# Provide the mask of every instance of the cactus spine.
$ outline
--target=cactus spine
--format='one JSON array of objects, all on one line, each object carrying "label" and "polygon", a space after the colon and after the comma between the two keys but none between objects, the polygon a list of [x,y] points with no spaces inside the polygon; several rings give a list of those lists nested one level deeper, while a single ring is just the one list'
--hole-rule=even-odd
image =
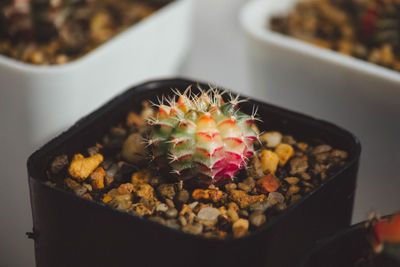
[{"label": "cactus spine", "polygon": [[249,158],[254,152],[254,142],[259,138],[252,127],[255,120],[255,114],[248,115],[239,111],[238,105],[242,100],[236,97],[225,103],[222,97],[222,93],[215,89],[211,89],[206,92],[201,90],[200,94],[194,96],[189,88],[184,93],[174,92],[179,99],[175,102],[175,97],[162,101],[157,105],[158,109],[157,117],[149,121],[152,128],[152,134],[148,141],[152,149],[153,157],[161,164],[167,164],[178,179],[183,180],[194,178],[200,179],[201,183],[215,184],[232,179],[237,172],[245,167]]}]

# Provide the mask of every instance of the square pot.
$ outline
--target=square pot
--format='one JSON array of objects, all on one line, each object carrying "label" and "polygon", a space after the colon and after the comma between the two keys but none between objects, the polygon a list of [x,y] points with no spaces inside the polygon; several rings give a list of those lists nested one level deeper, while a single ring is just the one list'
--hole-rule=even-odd
[{"label": "square pot", "polygon": [[[40,66],[25,63],[0,55],[0,79],[2,83],[2,89],[0,93],[0,99],[8,100],[0,108],[0,113],[9,114],[16,114],[23,113],[26,118],[21,130],[29,132],[29,140],[32,147],[36,147],[46,140],[77,120],[82,114],[86,114],[100,106],[110,98],[133,84],[147,80],[155,75],[160,77],[178,74],[177,73],[188,48],[190,36],[191,5],[194,0],[176,0],[161,8],[148,17],[130,27],[95,49],[74,61],[62,65]],[[0,121],[2,126],[15,128],[18,132],[18,125],[13,125],[14,117],[8,116]]]},{"label": "square pot", "polygon": [[[395,204],[400,202],[400,197],[396,189],[400,186],[400,182],[394,179],[397,175],[400,162],[400,143],[398,138],[400,134],[400,125],[397,121],[400,113],[400,73],[351,57],[329,50],[318,47],[295,38],[271,31],[267,26],[271,17],[289,13],[300,0],[257,0],[248,2],[241,11],[240,19],[247,48],[247,56],[250,70],[251,94],[255,96],[301,112],[312,114],[345,127],[356,134],[364,145],[364,150],[360,172],[361,181],[357,191],[355,221],[361,221],[372,208],[387,214],[397,208]],[[369,201],[371,195],[380,196],[385,194],[385,200],[374,199],[374,203]],[[380,177],[387,180],[376,179]]]},{"label": "square pot", "polygon": [[[292,266],[315,241],[349,225],[351,217],[358,164],[361,149],[358,140],[350,133],[329,123],[257,101],[251,100],[240,107],[246,112],[250,112],[254,103],[259,107],[259,115],[264,121],[259,130],[278,130],[284,133],[291,133],[302,140],[320,139],[340,149],[349,151],[349,162],[334,175],[326,179],[320,186],[256,232],[239,239],[209,239],[184,233],[144,219],[77,196],[72,193],[46,185],[46,171],[51,161],[56,155],[65,154],[72,156],[75,152],[84,150],[88,143],[99,141],[112,125],[124,120],[129,110],[139,111],[142,100],[155,100],[157,95],[170,93],[170,87],[182,90],[198,82],[179,79],[172,79],[145,83],[129,90],[81,120],[66,132],[51,141],[31,156],[28,161],[28,168],[31,199],[36,257],[37,266],[123,266],[129,264],[142,266]],[[203,88],[208,85],[200,84]]]}]

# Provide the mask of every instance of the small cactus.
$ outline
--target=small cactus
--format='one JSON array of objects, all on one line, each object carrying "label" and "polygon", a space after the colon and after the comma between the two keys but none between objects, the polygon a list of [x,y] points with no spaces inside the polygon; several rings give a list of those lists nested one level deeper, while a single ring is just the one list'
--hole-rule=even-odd
[{"label": "small cactus", "polygon": [[373,227],[373,248],[376,253],[384,253],[391,257],[395,258],[400,263],[400,213],[396,215],[389,219],[381,219],[376,222]]},{"label": "small cactus", "polygon": [[249,159],[254,153],[254,142],[258,140],[258,136],[253,129],[256,114],[248,115],[239,111],[238,104],[243,101],[236,97],[231,97],[230,101],[225,103],[222,97],[222,93],[216,89],[211,89],[206,92],[200,89],[200,94],[194,95],[189,88],[184,93],[174,92],[178,99],[173,98],[161,100],[158,105],[158,113],[156,118],[149,120],[152,130],[151,137],[146,141],[152,150],[153,158],[162,166],[168,165],[171,171],[181,180],[185,180],[193,178],[199,179],[199,183],[218,184],[232,179],[237,172],[245,167]]}]

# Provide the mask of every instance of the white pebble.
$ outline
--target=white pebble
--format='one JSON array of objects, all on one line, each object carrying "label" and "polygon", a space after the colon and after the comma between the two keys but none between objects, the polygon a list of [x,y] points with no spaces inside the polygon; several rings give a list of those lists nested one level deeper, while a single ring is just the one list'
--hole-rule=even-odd
[{"label": "white pebble", "polygon": [[260,138],[262,142],[266,144],[268,148],[269,147],[275,147],[279,145],[281,143],[282,139],[282,134],[278,132],[268,132],[263,134],[262,134]]}]

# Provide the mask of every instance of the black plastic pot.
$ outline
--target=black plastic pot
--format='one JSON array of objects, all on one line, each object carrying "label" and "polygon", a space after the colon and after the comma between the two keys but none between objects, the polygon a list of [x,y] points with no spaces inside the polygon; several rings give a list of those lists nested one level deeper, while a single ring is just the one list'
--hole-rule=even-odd
[{"label": "black plastic pot", "polygon": [[371,237],[371,229],[366,228],[366,222],[362,222],[338,233],[322,242],[309,252],[300,265],[300,267],[339,267],[400,267],[400,263],[384,254],[376,255],[372,254]]},{"label": "black plastic pot", "polygon": [[67,131],[47,144],[28,158],[28,169],[33,217],[33,237],[35,241],[36,262],[38,266],[132,266],[279,266],[293,266],[302,256],[318,240],[348,226],[351,218],[360,150],[360,143],[352,134],[332,124],[254,100],[250,100],[242,109],[249,113],[254,103],[259,106],[259,114],[263,120],[261,130],[278,130],[284,133],[291,133],[303,141],[319,139],[349,152],[349,162],[333,176],[326,179],[323,184],[258,231],[244,238],[220,240],[203,238],[187,234],[83,198],[78,197],[73,194],[45,184],[46,170],[51,160],[57,155],[66,153],[70,156],[79,151],[83,151],[90,145],[100,140],[110,127],[125,119],[127,112],[131,110],[139,111],[143,99],[154,99],[158,95],[170,93],[170,88],[184,90],[187,86],[198,82],[179,79],[173,79],[150,82],[137,86],[127,91],[77,123]]}]

